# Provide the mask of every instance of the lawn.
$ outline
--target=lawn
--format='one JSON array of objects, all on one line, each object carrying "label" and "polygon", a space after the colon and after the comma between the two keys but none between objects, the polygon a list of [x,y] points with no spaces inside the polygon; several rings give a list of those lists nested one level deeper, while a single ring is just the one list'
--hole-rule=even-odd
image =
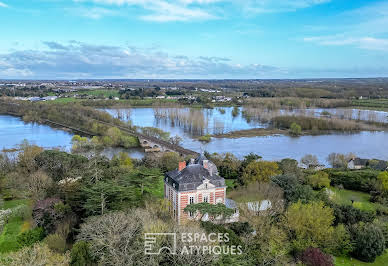
[{"label": "lawn", "polygon": [[360,261],[356,259],[347,257],[348,258],[339,257],[335,257],[335,266],[384,266],[388,265],[388,249],[387,249],[384,254],[376,258],[375,262],[371,263],[368,263]]},{"label": "lawn", "polygon": [[[17,237],[23,228],[26,229],[26,224],[28,228],[28,223],[24,222],[22,217],[12,217],[4,227],[0,235],[0,253],[3,253],[11,251],[17,250],[18,246],[17,241]],[[4,201],[0,208],[0,209],[4,209],[15,208],[15,207],[28,204],[28,200],[22,199],[16,199],[18,200]]]},{"label": "lawn", "polygon": [[0,253],[4,253],[17,250],[18,246],[17,241],[17,235],[20,233],[22,225],[23,225],[23,221],[21,217],[17,217],[13,218],[4,226],[3,231],[0,236]]},{"label": "lawn", "polygon": [[370,109],[381,110],[385,111],[388,110],[388,99],[364,99],[362,100],[354,100],[352,101],[352,105],[353,107],[366,108]]},{"label": "lawn", "polygon": [[353,206],[362,210],[375,211],[378,206],[378,204],[373,203],[369,201],[371,196],[367,193],[349,190],[343,189],[333,188],[329,189],[335,193],[332,197],[333,201],[339,204],[347,205],[351,205],[353,199]]},{"label": "lawn", "polygon": [[96,96],[101,96],[107,98],[111,96],[114,97],[118,97],[120,96],[118,90],[109,90],[99,89],[97,90],[93,90],[81,91],[78,93],[83,94],[84,94]]}]

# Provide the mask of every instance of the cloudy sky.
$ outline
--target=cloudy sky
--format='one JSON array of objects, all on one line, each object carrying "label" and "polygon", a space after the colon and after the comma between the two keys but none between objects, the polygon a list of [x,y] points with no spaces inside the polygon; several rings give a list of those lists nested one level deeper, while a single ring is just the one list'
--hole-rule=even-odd
[{"label": "cloudy sky", "polygon": [[229,79],[252,78],[310,78],[333,77],[375,77],[388,76],[388,1],[358,0],[0,0],[0,79],[55,79],[100,78],[225,78]]}]

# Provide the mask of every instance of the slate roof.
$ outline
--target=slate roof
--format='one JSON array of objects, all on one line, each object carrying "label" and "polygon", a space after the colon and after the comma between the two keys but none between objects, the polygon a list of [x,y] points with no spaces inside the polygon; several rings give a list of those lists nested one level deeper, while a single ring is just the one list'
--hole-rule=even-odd
[{"label": "slate roof", "polygon": [[353,160],[352,158],[354,165],[357,165],[366,166],[368,162],[368,159],[354,158]]},{"label": "slate roof", "polygon": [[166,173],[166,182],[172,186],[178,191],[184,191],[195,190],[199,185],[203,184],[204,179],[208,179],[210,183],[218,187],[225,187],[225,179],[217,175],[219,174],[214,173],[211,175],[209,171],[200,164],[188,164],[182,171],[174,170]]}]

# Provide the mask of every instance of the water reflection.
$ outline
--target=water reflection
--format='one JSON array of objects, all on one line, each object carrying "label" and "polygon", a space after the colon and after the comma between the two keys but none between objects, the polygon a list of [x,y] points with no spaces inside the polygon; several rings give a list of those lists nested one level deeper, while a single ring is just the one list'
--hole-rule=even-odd
[{"label": "water reflection", "polygon": [[[231,152],[240,158],[251,152],[258,153],[268,160],[279,160],[286,157],[298,159],[309,153],[317,155],[321,163],[325,163],[327,155],[333,152],[342,153],[352,152],[361,157],[383,159],[388,160],[388,132],[364,132],[353,134],[337,134],[318,136],[304,136],[296,138],[285,136],[273,136],[232,139],[220,139],[214,138],[209,144],[203,144],[196,139],[197,134],[213,134],[260,127],[265,127],[267,122],[274,116],[289,114],[312,116],[319,116],[326,115],[324,111],[330,112],[330,116],[346,119],[366,119],[376,121],[388,122],[383,119],[388,113],[375,111],[351,109],[309,109],[277,110],[271,111],[259,108],[240,108],[240,113],[235,117],[231,116],[233,108],[226,107],[221,109],[202,109],[182,108],[131,108],[131,123],[138,126],[157,127],[174,135],[180,135],[183,139],[181,146],[200,152],[205,150],[220,153]],[[105,110],[114,116],[116,115],[112,110]]]}]

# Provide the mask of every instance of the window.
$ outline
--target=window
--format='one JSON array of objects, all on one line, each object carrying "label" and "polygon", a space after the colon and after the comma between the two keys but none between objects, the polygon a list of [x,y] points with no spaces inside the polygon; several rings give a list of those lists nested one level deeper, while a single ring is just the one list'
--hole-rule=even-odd
[{"label": "window", "polygon": [[205,187],[206,190],[208,188],[208,184],[206,182]]},{"label": "window", "polygon": [[176,210],[174,208],[173,212],[173,216],[175,219],[176,215]]},{"label": "window", "polygon": [[189,214],[190,217],[194,217],[194,213],[190,211]]},{"label": "window", "polygon": [[204,196],[203,201],[204,202],[208,203],[208,196]]},{"label": "window", "polygon": [[189,200],[189,204],[193,204],[194,202],[194,197],[191,196]]}]

